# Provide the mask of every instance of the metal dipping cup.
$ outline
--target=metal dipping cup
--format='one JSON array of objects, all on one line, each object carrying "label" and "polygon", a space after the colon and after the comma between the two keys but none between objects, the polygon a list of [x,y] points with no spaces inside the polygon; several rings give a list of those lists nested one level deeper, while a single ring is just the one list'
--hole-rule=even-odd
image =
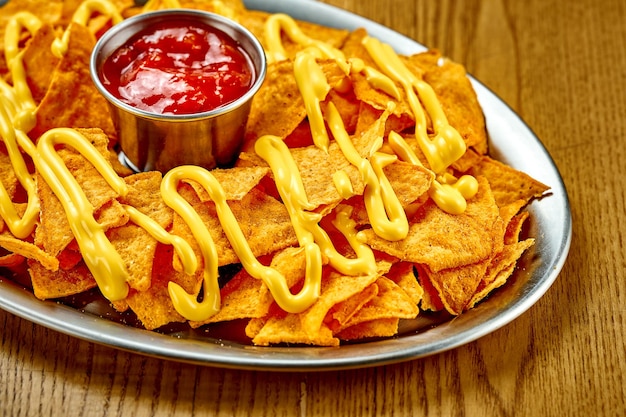
[{"label": "metal dipping cup", "polygon": [[[90,70],[93,81],[102,95],[108,100],[112,118],[116,129],[121,150],[120,159],[136,172],[157,170],[164,173],[179,165],[195,165],[210,169],[217,167],[226,167],[233,163],[240,151],[252,99],[264,81],[267,65],[264,51],[260,43],[246,28],[235,22],[216,14],[195,10],[171,9],[141,14],[127,19],[108,30],[98,41],[91,55]],[[220,30],[240,44],[250,59],[254,72],[254,81],[248,91],[235,101],[206,112],[190,114],[163,115],[142,110],[120,101],[105,88],[100,79],[100,67],[109,56],[138,32],[156,23],[176,18],[195,19]]]}]

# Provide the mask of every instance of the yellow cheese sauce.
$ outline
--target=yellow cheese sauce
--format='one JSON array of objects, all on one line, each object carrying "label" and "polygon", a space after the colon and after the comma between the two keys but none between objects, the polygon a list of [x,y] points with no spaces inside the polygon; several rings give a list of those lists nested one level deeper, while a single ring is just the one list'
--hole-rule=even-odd
[{"label": "yellow cheese sauce", "polygon": [[[465,153],[465,144],[456,130],[449,124],[432,88],[409,71],[389,46],[367,36],[363,44],[379,69],[367,66],[359,59],[346,60],[340,50],[305,35],[292,18],[281,13],[268,17],[265,29],[268,61],[273,62],[288,58],[280,38],[283,33],[304,48],[294,59],[294,75],[303,98],[315,146],[327,152],[331,133],[345,157],[358,171],[365,186],[363,197],[372,228],[381,237],[394,241],[406,238],[409,226],[406,214],[383,169],[398,160],[422,166],[414,151],[399,134],[391,131],[386,144],[381,136],[368,156],[362,157],[355,147],[334,104],[330,102],[324,115],[320,104],[325,101],[331,88],[317,59],[334,59],[346,74],[362,73],[373,87],[397,100],[401,97],[399,85],[407,97],[416,122],[415,135],[432,171],[433,180],[429,195],[438,206],[451,213],[463,213],[467,200],[477,193],[477,181],[467,175],[457,179],[447,173],[447,168]],[[299,171],[291,153],[280,137],[264,136],[256,140],[255,152],[269,164],[278,191],[290,217],[301,250],[305,252],[306,268],[303,288],[294,295],[280,271],[261,264],[252,251],[226,199],[223,187],[209,171],[195,166],[180,166],[166,173],[161,184],[161,194],[165,203],[187,223],[199,248],[202,259],[202,301],[172,281],[168,285],[169,295],[176,310],[189,321],[204,321],[221,310],[217,250],[209,232],[199,215],[177,191],[181,180],[193,180],[203,187],[215,204],[219,220],[232,247],[246,271],[266,284],[277,304],[287,312],[298,313],[307,309],[319,298],[323,267],[327,264],[342,274],[356,276],[376,273],[376,261],[372,249],[360,238],[350,205],[338,205],[332,224],[345,238],[356,256],[347,257],[338,252],[327,233],[320,225],[322,216],[308,200]],[[4,185],[0,183],[0,214],[14,236],[23,239],[31,235],[38,221],[40,208],[33,174],[27,169],[24,153],[32,160],[37,171],[61,202],[82,255],[102,294],[111,301],[123,300],[129,292],[127,267],[94,217],[94,208],[57,152],[60,146],[71,148],[82,155],[94,167],[117,194],[122,197],[129,191],[126,182],[116,174],[105,158],[76,129],[56,128],[43,134],[35,145],[27,135],[35,124],[36,106],[27,83],[19,43],[24,31],[34,36],[42,23],[30,13],[22,12],[9,19],[4,41],[5,56],[11,74],[11,83],[0,79],[0,132],[17,178],[26,192],[28,199],[26,211],[19,216]],[[146,230],[157,241],[173,247],[186,274],[195,274],[200,263],[188,242],[168,232],[135,207],[123,205],[131,222]],[[109,16],[113,24],[123,20],[117,9],[108,0],[86,0],[78,8],[71,21],[85,26],[94,14]],[[345,171],[336,171],[332,176],[335,187],[345,200],[356,194]],[[68,49],[69,33],[67,29],[51,46],[53,53],[61,58]],[[150,0],[143,11],[164,7],[180,7],[177,0]],[[434,138],[428,137],[425,111],[428,115],[435,132]],[[393,154],[380,151],[384,147],[392,150]],[[221,2],[213,4],[219,9]]]}]

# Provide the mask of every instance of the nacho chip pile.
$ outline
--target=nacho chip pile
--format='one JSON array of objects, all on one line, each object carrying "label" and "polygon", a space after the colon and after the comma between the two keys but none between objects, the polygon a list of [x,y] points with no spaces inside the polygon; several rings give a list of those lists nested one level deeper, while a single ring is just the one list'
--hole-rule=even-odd
[{"label": "nacho chip pile", "polygon": [[[186,322],[193,328],[220,322],[247,322],[245,333],[255,345],[294,344],[336,346],[343,341],[396,336],[400,320],[412,319],[425,312],[445,312],[455,317],[470,309],[507,281],[523,253],[535,243],[521,232],[529,213],[523,209],[549,187],[489,156],[484,116],[464,68],[433,51],[398,58],[398,67],[436,99],[432,101],[419,91],[415,101],[411,90],[378,62],[366,30],[338,30],[246,8],[238,1],[150,1],[141,9],[131,1],[64,1],[13,0],[0,9],[0,34],[14,40],[17,51],[4,42],[0,71],[2,82],[0,165],[0,266],[9,269],[26,262],[35,296],[41,299],[61,298],[98,288],[107,297],[108,285],[121,278],[96,269],[98,262],[86,256],[89,239],[81,239],[76,223],[85,213],[74,213],[64,194],[79,190],[87,203],[90,215],[124,273],[125,295],[109,298],[114,309],[135,313],[146,329],[157,330],[171,323]],[[247,125],[245,146],[235,166],[210,171],[213,188],[191,177],[174,183],[175,192],[201,221],[203,236],[164,194],[164,173],[154,172],[133,173],[118,162],[115,129],[105,101],[91,83],[88,57],[98,37],[117,20],[150,10],[179,6],[212,11],[242,23],[260,39],[269,57],[265,83],[255,98]],[[171,293],[174,286],[186,293],[192,306],[204,306],[213,298],[220,303],[212,313],[190,317]],[[444,163],[450,143],[440,141],[441,119],[461,140],[462,152]],[[64,177],[41,155],[50,148],[78,188],[53,180]],[[268,275],[280,276],[289,300],[311,292],[312,303],[284,302]],[[87,149],[95,150],[102,167],[82,148],[65,138],[67,128],[79,134]],[[313,71],[324,80],[313,101],[304,89],[315,84]],[[225,215],[234,215],[239,241],[225,224]],[[62,54],[52,46],[65,36],[68,46]],[[217,294],[211,293],[211,271],[217,271]],[[301,217],[309,223],[305,230],[295,219]],[[420,132],[433,140],[425,145]],[[77,18],[82,7],[88,19]],[[444,147],[435,153],[425,146]]]}]

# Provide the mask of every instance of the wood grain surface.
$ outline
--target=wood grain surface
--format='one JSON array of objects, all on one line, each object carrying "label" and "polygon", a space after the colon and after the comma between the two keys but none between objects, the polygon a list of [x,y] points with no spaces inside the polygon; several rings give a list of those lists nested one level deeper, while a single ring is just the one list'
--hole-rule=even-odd
[{"label": "wood grain surface", "polygon": [[562,174],[570,198],[573,221],[573,238],[570,254],[557,281],[532,308],[510,324],[474,342],[448,352],[400,364],[358,370],[309,373],[278,373],[211,368],[160,360],[96,345],[52,331],[0,310],[0,416],[151,416],[155,415],[286,416],[618,416],[626,415],[626,247],[625,193],[626,183],[626,3],[622,0],[438,0],[324,0],[329,3],[388,26],[467,66],[468,71],[505,100],[529,125],[542,140]]}]

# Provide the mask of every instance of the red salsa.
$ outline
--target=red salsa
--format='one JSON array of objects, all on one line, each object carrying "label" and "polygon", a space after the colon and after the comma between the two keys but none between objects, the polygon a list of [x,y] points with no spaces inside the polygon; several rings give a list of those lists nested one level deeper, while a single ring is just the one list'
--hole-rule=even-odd
[{"label": "red salsa", "polygon": [[234,101],[246,93],[254,82],[254,71],[248,56],[237,42],[220,30],[197,21],[181,19],[171,19],[146,28],[133,37],[104,61],[100,75],[103,84],[111,94],[128,104],[139,109],[158,114],[191,114],[209,111]]}]

